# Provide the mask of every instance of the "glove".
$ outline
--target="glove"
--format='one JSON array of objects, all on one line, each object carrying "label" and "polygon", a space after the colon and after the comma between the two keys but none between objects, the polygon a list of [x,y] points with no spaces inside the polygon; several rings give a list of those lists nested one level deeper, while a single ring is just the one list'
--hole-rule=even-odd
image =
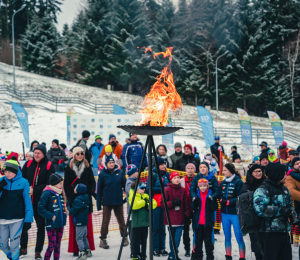
[{"label": "glove", "polygon": [[195,208],[199,207],[200,203],[200,199],[198,197],[194,197],[193,201],[194,205]]},{"label": "glove", "polygon": [[25,222],[23,225],[23,231],[26,232],[30,229],[31,229],[31,223],[29,222]]},{"label": "glove", "polygon": [[58,163],[59,165],[63,163],[63,159],[60,159]]},{"label": "glove", "polygon": [[148,206],[149,199],[148,201],[145,197],[143,200],[145,201],[145,206],[144,207],[147,211],[149,208],[149,204]]},{"label": "glove", "polygon": [[7,184],[6,180],[3,178],[2,179],[0,183],[0,191],[4,190],[3,189]]},{"label": "glove", "polygon": [[179,206],[181,205],[181,201],[178,197],[176,200],[172,201],[172,205],[173,209],[174,207]]},{"label": "glove", "polygon": [[220,202],[220,203],[222,206],[226,206],[227,202],[227,200],[222,199]]},{"label": "glove", "polygon": [[288,208],[281,208],[279,212],[280,212],[281,215],[289,217],[287,216],[290,216],[293,211],[292,209]]}]

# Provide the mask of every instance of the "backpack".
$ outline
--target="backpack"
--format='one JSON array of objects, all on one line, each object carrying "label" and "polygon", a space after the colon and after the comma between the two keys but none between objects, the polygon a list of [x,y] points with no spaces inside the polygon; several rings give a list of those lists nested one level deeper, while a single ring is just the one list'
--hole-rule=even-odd
[{"label": "backpack", "polygon": [[[259,232],[262,226],[263,222],[263,218],[259,217],[256,213],[254,209],[253,203],[253,199],[254,191],[248,191],[238,196],[236,203],[237,213],[241,230],[244,235],[248,233],[255,233]],[[273,196],[271,191],[268,187],[267,185],[263,185],[259,186],[262,187],[262,186],[268,190],[270,195],[270,200],[269,205],[270,203],[271,205]]]}]

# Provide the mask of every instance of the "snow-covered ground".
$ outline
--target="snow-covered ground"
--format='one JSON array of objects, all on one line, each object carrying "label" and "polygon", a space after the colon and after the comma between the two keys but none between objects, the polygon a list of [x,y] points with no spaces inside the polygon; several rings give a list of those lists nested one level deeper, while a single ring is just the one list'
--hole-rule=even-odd
[{"label": "snow-covered ground", "polygon": [[[108,243],[110,247],[108,250],[103,249],[99,247],[99,234],[94,234],[96,250],[92,252],[94,256],[90,259],[116,260],[118,256],[121,239],[119,231],[113,231],[109,232],[108,239]],[[214,237],[218,240],[215,242],[215,246],[214,255],[216,260],[224,260],[225,256],[224,235],[221,229],[221,234]],[[67,253],[68,245],[68,240],[62,242],[60,259],[66,260],[68,259],[72,260],[76,259],[71,253]],[[252,260],[256,259],[253,253],[251,258],[251,253],[250,240],[247,234],[244,239],[246,246],[246,260],[254,259]],[[238,260],[239,258],[238,248],[237,244],[235,240],[234,234],[232,231],[232,254],[233,260]],[[28,260],[34,259],[34,247],[29,247],[27,256],[22,256],[19,260]],[[130,260],[130,247],[124,247],[121,259],[124,260]],[[182,238],[179,249],[179,257],[183,260],[189,260],[190,258],[185,257],[184,254],[185,253]],[[298,254],[298,248],[293,246],[292,245],[293,255],[293,259],[299,259]],[[166,245],[166,250],[169,251],[169,235],[167,230]],[[0,251],[0,260],[5,259],[5,254]],[[160,258],[155,257],[155,259],[167,259],[167,257],[158,257]],[[45,245],[42,255],[45,253],[47,245]],[[192,239],[192,231],[190,231],[190,236]],[[149,252],[147,248],[147,254],[149,257]]]}]

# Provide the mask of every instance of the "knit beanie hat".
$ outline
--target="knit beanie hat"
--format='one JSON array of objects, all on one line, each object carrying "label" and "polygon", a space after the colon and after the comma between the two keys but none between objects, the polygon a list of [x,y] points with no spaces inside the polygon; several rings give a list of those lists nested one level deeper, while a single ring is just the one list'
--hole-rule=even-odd
[{"label": "knit beanie hat", "polygon": [[113,152],[113,150],[111,145],[106,145],[105,148],[105,152]]},{"label": "knit beanie hat", "polygon": [[233,167],[228,163],[224,165],[232,174],[235,174],[235,168]]},{"label": "knit beanie hat", "polygon": [[248,171],[251,176],[254,170],[255,171],[257,169],[261,169],[261,166],[257,164],[252,164],[250,168],[249,167]]},{"label": "knit beanie hat", "polygon": [[237,153],[236,153],[232,155],[232,158],[233,162],[237,159],[241,159],[240,155]]},{"label": "knit beanie hat", "polygon": [[265,167],[265,171],[266,175],[270,180],[275,182],[276,183],[277,183],[283,179],[285,175],[286,171],[286,167],[283,165],[279,163],[270,163]]},{"label": "knit beanie hat", "polygon": [[61,143],[60,146],[61,146],[64,151],[67,147],[67,146],[63,143]]},{"label": "knit beanie hat", "polygon": [[174,146],[174,148],[180,147],[181,149],[182,147],[182,146],[180,142],[176,142]]},{"label": "knit beanie hat", "polygon": [[100,135],[96,135],[95,138],[95,142],[97,139],[101,139],[102,141],[102,137]]},{"label": "knit beanie hat", "polygon": [[263,159],[265,158],[269,160],[268,157],[268,155],[264,153],[261,153],[259,157],[261,162],[262,160]]},{"label": "knit beanie hat", "polygon": [[57,144],[58,147],[59,145],[59,140],[56,139],[52,140],[52,144],[53,142]]},{"label": "knit beanie hat", "polygon": [[204,162],[201,162],[199,166],[203,164],[209,169],[209,164],[207,162],[203,161]]},{"label": "knit beanie hat", "polygon": [[82,138],[88,138],[90,136],[90,132],[86,130],[85,129],[82,133]]},{"label": "knit beanie hat", "polygon": [[192,163],[188,163],[185,168],[185,171],[187,171],[187,168],[192,167],[194,168],[194,171],[196,171],[196,168],[194,164]]},{"label": "knit beanie hat", "polygon": [[220,139],[220,137],[219,136],[215,136],[214,140],[217,141],[221,140]]},{"label": "knit beanie hat", "polygon": [[53,173],[52,173],[49,178],[49,184],[53,186],[58,184],[63,181],[63,179],[59,174]]},{"label": "knit beanie hat", "polygon": [[74,156],[75,155],[80,152],[83,152],[84,154],[84,151],[82,147],[78,146],[76,147],[74,147],[72,153],[73,151]]},{"label": "knit beanie hat", "polygon": [[107,163],[111,161],[115,162],[114,158],[111,156],[107,156],[106,158],[105,165],[109,164]]},{"label": "knit beanie hat", "polygon": [[158,162],[158,166],[163,164],[167,164],[165,160],[163,158],[159,157],[157,158]]},{"label": "knit beanie hat", "polygon": [[137,166],[133,165],[135,164],[131,164],[127,166],[126,169],[127,175],[130,176],[136,172],[138,172],[138,170]]},{"label": "knit beanie hat", "polygon": [[8,171],[12,172],[16,174],[17,174],[19,169],[19,165],[17,161],[17,158],[13,156],[11,159],[5,162],[3,168],[3,172]]},{"label": "knit beanie hat", "polygon": [[26,155],[26,157],[29,156],[33,157],[34,155],[34,153],[30,151],[30,153],[29,151]]},{"label": "knit beanie hat", "polygon": [[7,160],[11,160],[13,156],[14,157],[17,158],[14,160],[18,161],[19,154],[15,152],[9,152],[11,153],[7,156]]},{"label": "knit beanie hat", "polygon": [[294,168],[294,164],[298,161],[300,161],[300,157],[297,157],[293,158],[293,159],[291,163],[291,167]]},{"label": "knit beanie hat", "polygon": [[208,186],[209,186],[209,183],[207,179],[203,178],[202,178],[198,180],[198,186],[203,186],[201,185]]},{"label": "knit beanie hat", "polygon": [[178,172],[174,171],[170,173],[169,178],[170,176],[170,181],[175,177],[177,176],[180,177]]},{"label": "knit beanie hat", "polygon": [[287,142],[286,141],[282,141],[282,146],[287,146]]},{"label": "knit beanie hat", "polygon": [[191,151],[192,153],[192,149],[193,150],[191,145],[189,144],[187,144],[183,147],[185,148],[189,148]]},{"label": "knit beanie hat", "polygon": [[83,195],[87,193],[87,189],[86,185],[82,184],[78,184],[77,186],[76,184],[76,191],[78,195]]},{"label": "knit beanie hat", "polygon": [[46,148],[43,144],[39,144],[38,146],[34,148],[34,152],[36,150],[40,150],[44,155],[45,157],[46,155]]},{"label": "knit beanie hat", "polygon": [[115,139],[116,137],[114,134],[110,134],[109,136],[109,140],[114,137]]},{"label": "knit beanie hat", "polygon": [[237,146],[233,146],[230,148],[235,148],[233,149],[237,150]]},{"label": "knit beanie hat", "polygon": [[253,163],[255,163],[255,161],[260,160],[260,157],[259,156],[255,156],[253,160]]}]

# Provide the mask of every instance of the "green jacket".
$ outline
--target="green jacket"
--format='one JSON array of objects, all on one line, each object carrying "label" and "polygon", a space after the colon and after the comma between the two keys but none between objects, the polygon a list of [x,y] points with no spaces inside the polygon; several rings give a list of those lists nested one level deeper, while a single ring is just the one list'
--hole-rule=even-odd
[{"label": "green jacket", "polygon": [[[142,194],[136,193],[132,210],[132,215],[131,228],[144,227],[148,227],[149,225],[149,211],[145,209],[145,199],[149,201],[149,195],[144,193],[145,194]],[[133,188],[132,190],[131,188],[129,195],[129,204],[131,205],[132,200],[134,192]],[[153,209],[157,208],[157,203],[153,198]],[[149,204],[148,202],[148,206],[149,208]]]},{"label": "green jacket", "polygon": [[183,156],[183,152],[182,151],[179,155],[175,153],[170,156],[171,159],[173,163],[173,169],[175,167],[176,161],[182,157]]}]

